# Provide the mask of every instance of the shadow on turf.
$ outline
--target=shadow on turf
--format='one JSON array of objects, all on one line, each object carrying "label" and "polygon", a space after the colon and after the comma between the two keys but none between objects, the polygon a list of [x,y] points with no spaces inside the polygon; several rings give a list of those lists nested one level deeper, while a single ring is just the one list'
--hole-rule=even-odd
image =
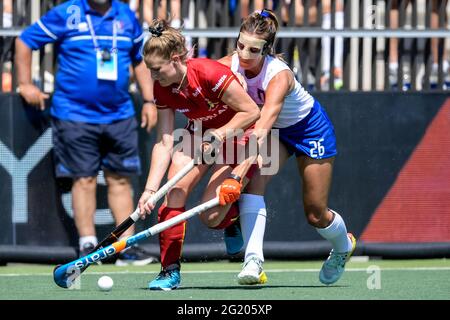
[{"label": "shadow on turf", "polygon": [[[254,290],[280,288],[318,288],[316,289],[333,287],[336,288],[344,288],[350,286],[340,285],[334,285],[330,286],[320,285],[254,285],[256,286],[250,285],[240,285],[236,286],[205,286],[197,287],[193,286],[185,287],[183,286],[176,289],[176,291],[183,290],[241,290]],[[156,291],[158,292],[160,290],[150,290],[147,288],[141,288],[141,290]]]}]

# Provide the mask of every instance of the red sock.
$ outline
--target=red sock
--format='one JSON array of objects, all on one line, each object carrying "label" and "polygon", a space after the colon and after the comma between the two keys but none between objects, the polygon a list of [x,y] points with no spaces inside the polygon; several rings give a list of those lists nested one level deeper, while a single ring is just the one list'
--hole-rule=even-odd
[{"label": "red sock", "polygon": [[[183,243],[185,235],[185,229],[186,221],[184,221],[164,231],[159,234],[160,247],[161,259],[161,264],[163,268],[166,268],[172,264],[178,263],[181,256],[182,248]],[[185,207],[179,208],[170,208],[163,205],[158,209],[158,222],[162,222],[176,216],[185,211]]]}]

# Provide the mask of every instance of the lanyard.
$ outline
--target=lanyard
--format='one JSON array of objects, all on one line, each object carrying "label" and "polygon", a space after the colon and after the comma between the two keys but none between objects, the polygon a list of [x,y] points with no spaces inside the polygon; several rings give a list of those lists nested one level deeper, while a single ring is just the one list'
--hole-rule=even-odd
[{"label": "lanyard", "polygon": [[[92,37],[95,50],[95,51],[99,51],[100,49],[97,39],[97,37],[94,30],[90,15],[89,16],[87,13],[86,18],[89,28],[90,32]],[[117,49],[117,30],[116,21],[114,18],[113,23],[113,40],[112,45],[111,52],[115,52]]]}]

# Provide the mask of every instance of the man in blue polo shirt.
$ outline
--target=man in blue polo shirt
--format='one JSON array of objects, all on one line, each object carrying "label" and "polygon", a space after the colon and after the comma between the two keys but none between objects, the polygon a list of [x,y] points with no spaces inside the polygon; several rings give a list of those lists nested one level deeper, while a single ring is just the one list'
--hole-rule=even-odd
[{"label": "man in blue polo shirt", "polygon": [[[134,209],[130,176],[141,172],[138,151],[137,125],[133,106],[128,90],[130,65],[133,65],[136,78],[140,86],[144,101],[141,126],[150,131],[156,120],[156,109],[154,104],[151,78],[140,53],[143,42],[144,34],[134,14],[127,5],[115,0],[71,0],[55,7],[35,23],[26,29],[16,41],[16,61],[20,93],[27,103],[43,110],[44,100],[49,96],[31,83],[31,62],[32,50],[36,50],[48,43],[56,43],[58,66],[51,109],[56,176],[73,178],[72,201],[75,222],[80,238],[80,255],[86,255],[97,243],[94,220],[96,205],[96,180],[99,170],[103,169],[108,187],[108,202],[117,224],[122,223]],[[155,259],[145,254],[141,248],[133,247],[118,258],[117,263],[144,264]],[[134,230],[130,228],[124,236],[132,234]]]}]

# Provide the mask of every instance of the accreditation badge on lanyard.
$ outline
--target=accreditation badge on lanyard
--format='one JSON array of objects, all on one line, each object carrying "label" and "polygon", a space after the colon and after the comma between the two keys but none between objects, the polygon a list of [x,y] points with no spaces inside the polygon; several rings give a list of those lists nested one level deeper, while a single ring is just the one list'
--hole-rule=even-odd
[{"label": "accreditation badge on lanyard", "polygon": [[96,60],[97,78],[100,80],[105,80],[116,81],[118,78],[118,68],[117,45],[117,29],[116,22],[117,21],[113,20],[113,31],[112,48],[100,48],[97,38],[95,34],[90,15],[86,15],[87,20],[93,41],[96,54]]}]

